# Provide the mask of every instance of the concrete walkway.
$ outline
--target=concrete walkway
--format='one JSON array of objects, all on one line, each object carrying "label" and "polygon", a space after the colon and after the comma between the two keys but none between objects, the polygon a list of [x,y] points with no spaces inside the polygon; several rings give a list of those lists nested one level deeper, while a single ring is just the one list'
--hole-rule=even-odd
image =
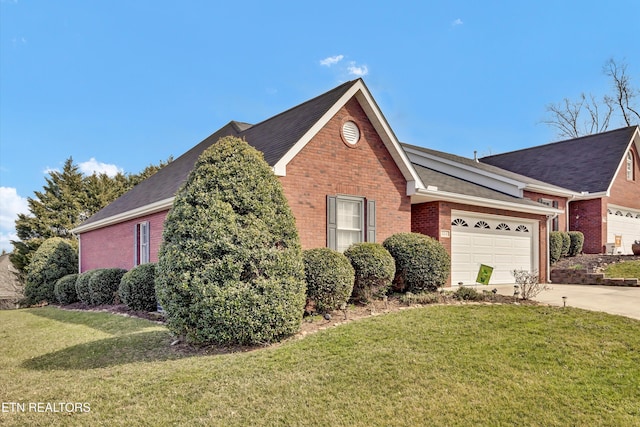
[{"label": "concrete walkway", "polygon": [[[583,285],[549,284],[547,289],[534,298],[536,301],[557,306],[563,306],[563,296],[567,297],[565,305],[594,311],[600,311],[612,314],[624,316],[640,320],[640,287],[628,287]],[[497,288],[499,293],[505,295],[513,295],[514,289],[513,285],[488,285],[486,289]]]}]

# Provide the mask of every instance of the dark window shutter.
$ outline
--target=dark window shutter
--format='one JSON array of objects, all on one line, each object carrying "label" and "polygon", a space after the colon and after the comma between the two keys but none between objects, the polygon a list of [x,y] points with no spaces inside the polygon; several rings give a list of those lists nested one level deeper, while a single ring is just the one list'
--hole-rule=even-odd
[{"label": "dark window shutter", "polygon": [[142,245],[140,257],[143,263],[148,263],[150,260],[150,223],[147,221],[141,224],[142,235],[141,240]]},{"label": "dark window shutter", "polygon": [[366,233],[367,231],[366,240],[368,242],[376,242],[376,202],[373,200],[367,200],[367,210],[366,214],[367,222],[367,228]]},{"label": "dark window shutter", "polygon": [[139,239],[139,224],[135,224],[134,227],[134,266],[140,265],[139,264],[139,246],[140,248]]},{"label": "dark window shutter", "polygon": [[336,251],[337,247],[337,198],[334,196],[327,196],[327,247]]}]

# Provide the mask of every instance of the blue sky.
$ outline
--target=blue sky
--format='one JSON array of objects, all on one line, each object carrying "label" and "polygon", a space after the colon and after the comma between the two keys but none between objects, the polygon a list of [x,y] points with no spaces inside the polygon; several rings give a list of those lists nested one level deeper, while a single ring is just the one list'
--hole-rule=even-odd
[{"label": "blue sky", "polygon": [[9,239],[15,239],[13,224],[17,212],[26,212],[26,198],[43,187],[48,170],[59,168],[70,155],[84,170],[138,172],[149,164],[176,157],[231,120],[256,123],[352,79],[362,77],[400,141],[470,157],[476,149],[481,155],[507,151],[556,140],[554,130],[541,123],[547,104],[589,92],[600,97],[610,89],[601,67],[609,57],[625,61],[635,87],[640,87],[640,55],[638,30],[639,0],[581,1],[398,1],[390,2],[344,1],[302,2],[237,0],[233,2],[144,0],[96,1],[0,0],[0,249],[10,250]]}]

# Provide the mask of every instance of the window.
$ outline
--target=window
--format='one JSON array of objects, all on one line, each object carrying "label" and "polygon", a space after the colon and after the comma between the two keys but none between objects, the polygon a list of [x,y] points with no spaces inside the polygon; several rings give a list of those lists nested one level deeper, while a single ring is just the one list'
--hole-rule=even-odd
[{"label": "window", "polygon": [[375,242],[375,230],[376,226],[375,213],[375,201],[367,200],[361,197],[341,196],[327,196],[327,244],[329,248],[342,252],[355,243],[366,241],[371,242]]},{"label": "window", "polygon": [[631,151],[629,151],[627,155],[626,168],[626,176],[627,180],[633,180],[633,174],[634,170],[633,163],[633,155]]},{"label": "window", "polygon": [[150,225],[148,221],[136,224],[134,230],[134,266],[145,264],[150,262],[150,247],[149,242],[150,240],[149,235]]}]

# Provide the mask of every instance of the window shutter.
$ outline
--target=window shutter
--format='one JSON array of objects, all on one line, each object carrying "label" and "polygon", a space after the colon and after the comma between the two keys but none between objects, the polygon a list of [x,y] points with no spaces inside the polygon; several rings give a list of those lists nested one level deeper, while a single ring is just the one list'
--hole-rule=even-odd
[{"label": "window shutter", "polygon": [[336,251],[337,247],[337,198],[334,196],[327,196],[327,247]]},{"label": "window shutter", "polygon": [[376,242],[376,202],[373,200],[367,200],[367,210],[366,214],[367,222],[367,228],[366,233],[367,231],[366,242]]},{"label": "window shutter", "polygon": [[150,235],[149,231],[150,229],[150,225],[148,221],[141,224],[141,238],[142,244],[141,249],[141,253],[140,258],[141,256],[142,263],[148,263],[150,259]]},{"label": "window shutter", "polygon": [[136,266],[139,265],[139,246],[140,248],[139,241],[139,224],[135,224],[134,227],[134,264],[132,265]]}]

